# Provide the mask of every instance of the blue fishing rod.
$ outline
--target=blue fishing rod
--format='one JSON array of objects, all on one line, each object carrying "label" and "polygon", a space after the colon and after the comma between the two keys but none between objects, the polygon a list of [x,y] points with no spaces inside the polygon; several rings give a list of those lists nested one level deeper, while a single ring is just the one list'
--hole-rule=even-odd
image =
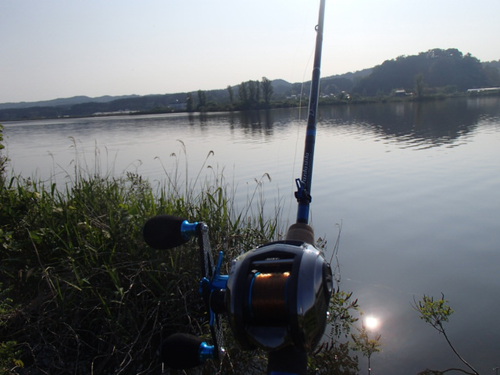
[{"label": "blue fishing rod", "polygon": [[311,193],[313,166],[316,135],[317,118],[320,83],[320,75],[323,35],[324,13],[325,1],[321,0],[320,7],[318,24],[316,28],[316,42],[314,62],[311,84],[305,145],[301,179],[296,179],[297,189],[295,196],[298,202],[297,223],[309,223],[309,208],[312,200]]},{"label": "blue fishing rod", "polygon": [[302,174],[301,178],[296,180],[298,208],[297,221],[288,230],[285,240],[267,243],[245,253],[232,260],[229,275],[221,275],[224,253],[220,251],[218,261],[214,261],[209,241],[208,224],[201,222],[190,223],[183,218],[166,215],[155,216],[145,223],[143,233],[146,243],[154,249],[170,249],[185,243],[195,236],[198,240],[201,278],[199,291],[208,313],[212,344],[190,334],[180,333],[173,334],[162,343],[161,359],[169,368],[184,369],[201,365],[208,360],[223,361],[225,355],[222,318],[225,318],[236,341],[243,350],[264,349],[268,354],[267,375],[307,375],[308,353],[312,352],[322,338],[327,322],[327,312],[333,289],[332,272],[322,253],[314,247],[314,232],[309,223],[309,208],[311,201],[311,183],[316,133],[316,117],[318,106],[321,55],[325,0],[320,0],[319,22],[317,26],[316,46]]}]

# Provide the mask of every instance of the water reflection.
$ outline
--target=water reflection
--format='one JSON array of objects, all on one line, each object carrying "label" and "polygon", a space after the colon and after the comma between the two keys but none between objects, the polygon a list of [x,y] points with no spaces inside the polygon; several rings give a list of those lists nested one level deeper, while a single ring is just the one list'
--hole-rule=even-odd
[{"label": "water reflection", "polygon": [[[479,122],[497,118],[500,113],[500,98],[467,98],[449,99],[421,102],[404,102],[351,105],[321,106],[319,110],[319,122],[321,126],[331,127],[362,126],[362,132],[368,129],[380,139],[390,142],[398,143],[401,148],[412,148],[439,147],[444,145],[452,147],[467,142],[468,137],[474,132]],[[296,121],[300,121],[305,124],[307,112],[306,108],[299,109],[284,109],[264,110],[211,114],[203,114],[189,115],[189,124],[193,126],[197,124],[201,127],[228,124],[231,130],[240,130],[244,136],[255,137],[273,137],[277,129],[289,126]]]},{"label": "water reflection", "polygon": [[500,102],[499,98],[472,99],[462,98],[461,99],[443,100],[428,102],[414,102],[384,103],[360,105],[355,107],[347,106],[321,108],[322,124],[334,126],[364,125],[376,133],[380,138],[401,144],[401,147],[437,147],[466,141],[467,137],[475,130],[479,122],[486,116],[493,118],[499,115]]},{"label": "water reflection", "polygon": [[[319,111],[320,126],[331,127],[363,127],[362,132],[368,129],[380,139],[389,142],[396,142],[402,147],[432,147],[455,144],[467,141],[467,137],[475,131],[479,122],[497,118],[500,113],[500,98],[466,98],[421,102],[405,102],[350,105],[322,106]],[[32,132],[34,125],[43,128],[43,131],[56,131],[61,134],[69,133],[72,137],[87,136],[90,132],[96,135],[103,133],[110,125],[131,133],[143,130],[151,131],[158,128],[182,127],[187,125],[191,128],[207,129],[207,127],[217,127],[226,126],[232,131],[241,131],[243,137],[273,138],[277,129],[282,130],[297,121],[306,122],[307,109],[281,109],[224,113],[180,114],[99,118],[68,119],[22,122],[7,124],[7,126],[15,126],[19,132],[27,125],[26,131]]]}]

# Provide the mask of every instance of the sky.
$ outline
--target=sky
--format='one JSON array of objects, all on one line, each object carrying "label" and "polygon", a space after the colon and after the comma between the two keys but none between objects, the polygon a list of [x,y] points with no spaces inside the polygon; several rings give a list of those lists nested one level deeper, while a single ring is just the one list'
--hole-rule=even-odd
[{"label": "sky", "polygon": [[[260,80],[264,77],[299,82],[310,80],[315,42],[315,28],[318,18],[319,0],[0,0],[0,103],[45,100],[83,95],[94,97],[106,95],[147,95],[227,88],[248,80]],[[326,0],[322,66],[320,74],[324,77],[369,68],[402,55],[412,55],[435,48],[456,48],[483,61],[500,60],[499,0],[376,0]]]}]

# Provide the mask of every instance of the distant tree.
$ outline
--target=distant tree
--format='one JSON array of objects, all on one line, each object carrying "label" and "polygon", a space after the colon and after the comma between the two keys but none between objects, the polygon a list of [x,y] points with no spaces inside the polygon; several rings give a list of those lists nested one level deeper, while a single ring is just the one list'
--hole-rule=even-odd
[{"label": "distant tree", "polygon": [[268,78],[264,77],[263,76],[261,85],[262,87],[262,93],[264,102],[267,108],[270,106],[271,98],[273,94],[273,88],[272,83]]},{"label": "distant tree", "polygon": [[257,97],[258,99],[258,93],[259,89],[257,85],[256,86],[256,81],[251,80],[247,82],[248,92],[248,100],[247,107],[250,108],[256,108],[258,104]]},{"label": "distant tree", "polygon": [[186,103],[186,108],[187,112],[193,112],[194,110],[194,105],[192,95],[193,94],[189,93],[187,94]]},{"label": "distant tree", "polygon": [[248,103],[249,99],[249,95],[248,91],[247,84],[246,82],[242,82],[239,86],[239,90],[238,91],[239,97],[242,107],[245,107]]},{"label": "distant tree", "polygon": [[267,99],[269,104],[270,98],[272,94],[272,87],[270,81],[266,82],[265,81],[261,82],[256,80],[251,80],[243,82],[239,85],[239,107],[242,109],[258,109],[262,107],[261,95],[264,95],[264,102],[265,104]]},{"label": "distant tree", "polygon": [[256,89],[255,90],[255,102],[257,106],[260,106],[261,96],[261,92],[260,83],[257,79],[255,82]]},{"label": "distant tree", "polygon": [[229,99],[231,107],[233,107],[234,103],[234,93],[232,88],[229,84],[227,87],[227,89],[229,97]]},{"label": "distant tree", "polygon": [[417,98],[421,98],[423,97],[424,87],[424,76],[421,72],[420,74],[417,74],[415,78],[415,93]]},{"label": "distant tree", "polygon": [[204,111],[206,108],[207,102],[206,98],[206,94],[204,91],[200,90],[198,90],[198,105],[197,107],[199,111]]},{"label": "distant tree", "polygon": [[488,82],[488,86],[500,86],[500,60],[497,62],[491,62],[483,63],[483,70],[487,78]]},{"label": "distant tree", "polygon": [[260,108],[261,104],[261,85],[259,81],[249,80],[240,84],[239,89],[239,95],[240,103],[239,105],[241,109],[256,109]]},{"label": "distant tree", "polygon": [[4,149],[3,140],[3,127],[0,123],[0,187],[3,188],[5,180],[5,172],[8,158],[3,155],[1,150]]}]

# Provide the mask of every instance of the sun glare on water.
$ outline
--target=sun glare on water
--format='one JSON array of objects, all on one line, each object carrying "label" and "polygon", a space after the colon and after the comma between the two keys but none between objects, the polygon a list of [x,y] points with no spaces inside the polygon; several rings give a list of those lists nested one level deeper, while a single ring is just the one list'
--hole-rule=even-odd
[{"label": "sun glare on water", "polygon": [[378,328],[380,324],[380,323],[379,319],[373,316],[367,316],[364,322],[367,329],[374,330]]}]

